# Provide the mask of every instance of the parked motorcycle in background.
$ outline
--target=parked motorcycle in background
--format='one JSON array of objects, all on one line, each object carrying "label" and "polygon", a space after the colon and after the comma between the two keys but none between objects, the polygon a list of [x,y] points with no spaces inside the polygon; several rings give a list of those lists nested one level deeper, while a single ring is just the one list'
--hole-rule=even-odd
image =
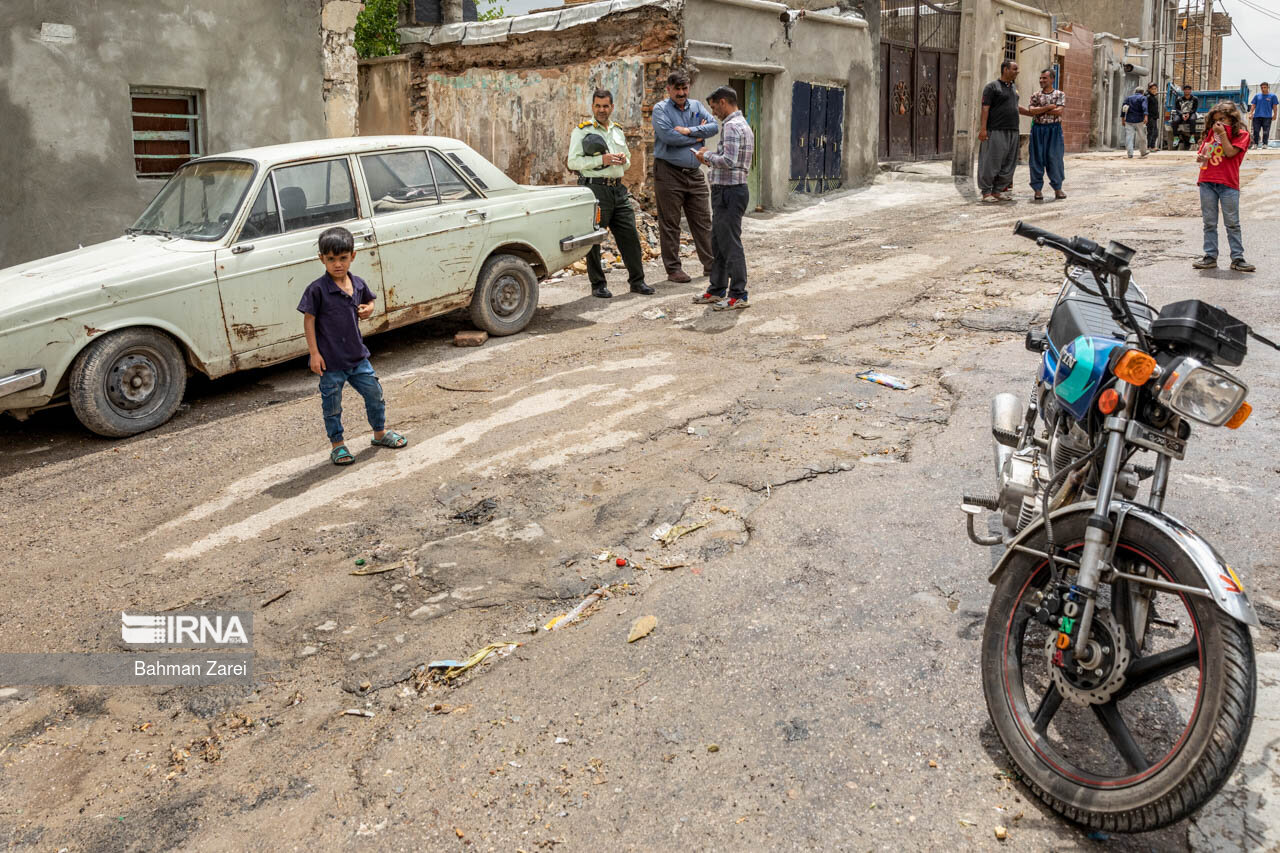
[{"label": "parked motorcycle in background", "polygon": [[[1019,222],[1014,233],[1065,255],[1067,274],[1047,327],[1027,333],[1027,348],[1041,356],[1029,401],[1004,392],[992,400],[997,490],[994,497],[964,496],[970,538],[980,545],[1006,547],[990,580],[995,586],[982,641],[983,687],[991,719],[1022,780],[1054,811],[1087,827],[1116,832],[1148,831],[1181,820],[1202,807],[1226,782],[1246,743],[1254,710],[1256,677],[1249,627],[1259,624],[1237,574],[1199,533],[1162,512],[1173,460],[1182,460],[1194,425],[1240,427],[1250,415],[1246,384],[1222,368],[1243,363],[1247,335],[1275,347],[1228,313],[1198,300],[1177,301],[1156,312],[1130,277],[1133,250],[1113,241],[1106,248],[1081,237],[1067,239]],[[1001,535],[975,530],[975,517],[985,511],[999,512]]]}]

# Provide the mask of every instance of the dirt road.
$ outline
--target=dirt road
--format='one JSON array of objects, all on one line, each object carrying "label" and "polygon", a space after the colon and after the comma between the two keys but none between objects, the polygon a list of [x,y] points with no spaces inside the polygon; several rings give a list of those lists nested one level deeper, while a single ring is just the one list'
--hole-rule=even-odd
[{"label": "dirt road", "polygon": [[[403,451],[369,448],[358,399],[349,394],[345,416],[356,465],[329,466],[314,379],[300,362],[192,387],[188,406],[167,426],[129,441],[91,439],[65,410],[0,425],[6,530],[0,651],[114,651],[120,610],[229,609],[255,612],[255,688],[9,689],[0,694],[0,837],[16,849],[519,849],[994,848],[997,823],[1017,849],[1092,849],[1096,844],[1032,801],[1002,774],[1008,763],[985,718],[976,657],[991,557],[965,540],[956,497],[966,485],[989,489],[989,394],[1028,387],[1034,360],[1021,347],[1022,330],[1046,314],[1061,274],[1055,255],[1009,235],[1019,217],[1060,232],[1117,237],[1138,250],[1141,281],[1156,304],[1205,293],[1258,326],[1280,332],[1274,273],[1280,229],[1261,220],[1279,197],[1280,158],[1246,165],[1245,224],[1257,277],[1191,273],[1200,230],[1190,159],[1160,154],[1144,162],[1093,156],[1071,158],[1067,202],[979,208],[945,181],[896,181],[747,224],[752,308],[720,314],[689,303],[697,285],[658,284],[658,295],[593,299],[583,276],[548,283],[528,333],[465,350],[449,344],[462,319],[451,316],[370,340],[394,427],[411,439]],[[1207,532],[1238,566],[1266,623],[1254,638],[1272,690],[1280,601],[1274,550],[1277,354],[1254,349],[1241,373],[1251,382],[1255,419],[1238,433],[1203,430],[1187,464],[1177,467],[1169,510]],[[1255,787],[1277,773],[1275,714],[1262,703],[1249,765],[1205,818],[1138,839],[1112,839],[1105,849],[1239,848],[1232,837],[1276,843],[1277,806]],[[414,668],[504,640],[523,644],[447,685],[418,683]],[[612,595],[566,630],[537,630],[603,584]],[[870,367],[911,381],[901,392],[855,379]],[[665,545],[650,536],[658,526],[699,527]],[[652,635],[628,645],[631,623],[653,614]],[[352,576],[356,560],[392,571]]]}]

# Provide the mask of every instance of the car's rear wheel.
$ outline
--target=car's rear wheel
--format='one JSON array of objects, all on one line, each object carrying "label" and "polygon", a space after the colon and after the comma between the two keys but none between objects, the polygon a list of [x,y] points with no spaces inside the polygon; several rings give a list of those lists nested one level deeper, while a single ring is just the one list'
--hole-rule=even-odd
[{"label": "car's rear wheel", "polygon": [[536,273],[526,261],[513,255],[499,254],[488,258],[482,268],[470,308],[471,317],[475,325],[494,336],[510,335],[522,331],[532,319],[537,307],[539,289]]},{"label": "car's rear wheel", "polygon": [[126,437],[157,427],[171,418],[181,401],[185,390],[186,366],[180,349],[171,337],[155,329],[129,328],[108,333],[97,339],[78,355],[71,370],[69,392],[71,405],[81,423],[97,434],[109,437]]}]

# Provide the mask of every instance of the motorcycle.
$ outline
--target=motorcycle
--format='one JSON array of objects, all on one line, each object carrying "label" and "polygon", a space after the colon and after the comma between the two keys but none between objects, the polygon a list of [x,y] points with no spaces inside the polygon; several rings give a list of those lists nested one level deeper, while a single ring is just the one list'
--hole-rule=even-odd
[{"label": "motorcycle", "polygon": [[[983,688],[991,720],[1022,781],[1055,812],[1088,828],[1116,832],[1146,832],[1179,821],[1201,808],[1227,781],[1247,741],[1254,709],[1257,676],[1249,628],[1259,623],[1237,573],[1201,535],[1163,511],[1172,460],[1183,460],[1194,425],[1240,427],[1250,414],[1246,384],[1222,368],[1243,363],[1247,337],[1276,346],[1225,311],[1197,300],[1178,301],[1155,311],[1130,275],[1134,250],[1114,241],[1104,247],[1080,236],[1068,239],[1019,221],[1014,233],[1065,255],[1066,276],[1046,328],[1027,332],[1026,347],[1041,359],[1029,401],[1004,392],[991,401],[997,490],[994,497],[964,495],[969,537],[977,544],[1005,548],[989,580],[994,586],[981,647]],[[983,511],[998,513],[998,523],[980,532],[974,522]]]}]

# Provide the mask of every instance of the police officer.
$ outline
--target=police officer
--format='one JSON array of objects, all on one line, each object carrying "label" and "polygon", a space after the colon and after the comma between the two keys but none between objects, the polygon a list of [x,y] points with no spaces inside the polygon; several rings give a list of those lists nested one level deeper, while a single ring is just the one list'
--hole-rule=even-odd
[{"label": "police officer", "polygon": [[[652,295],[656,291],[645,283],[642,253],[629,194],[622,181],[622,176],[631,160],[623,128],[610,120],[614,108],[613,97],[608,89],[596,89],[593,95],[592,108],[594,120],[584,121],[572,132],[569,148],[568,168],[579,173],[578,183],[591,189],[600,205],[602,227],[608,227],[612,233],[627,270],[631,292]],[[613,294],[607,289],[600,248],[597,243],[592,246],[587,258],[587,268],[593,296],[609,299]]]}]

